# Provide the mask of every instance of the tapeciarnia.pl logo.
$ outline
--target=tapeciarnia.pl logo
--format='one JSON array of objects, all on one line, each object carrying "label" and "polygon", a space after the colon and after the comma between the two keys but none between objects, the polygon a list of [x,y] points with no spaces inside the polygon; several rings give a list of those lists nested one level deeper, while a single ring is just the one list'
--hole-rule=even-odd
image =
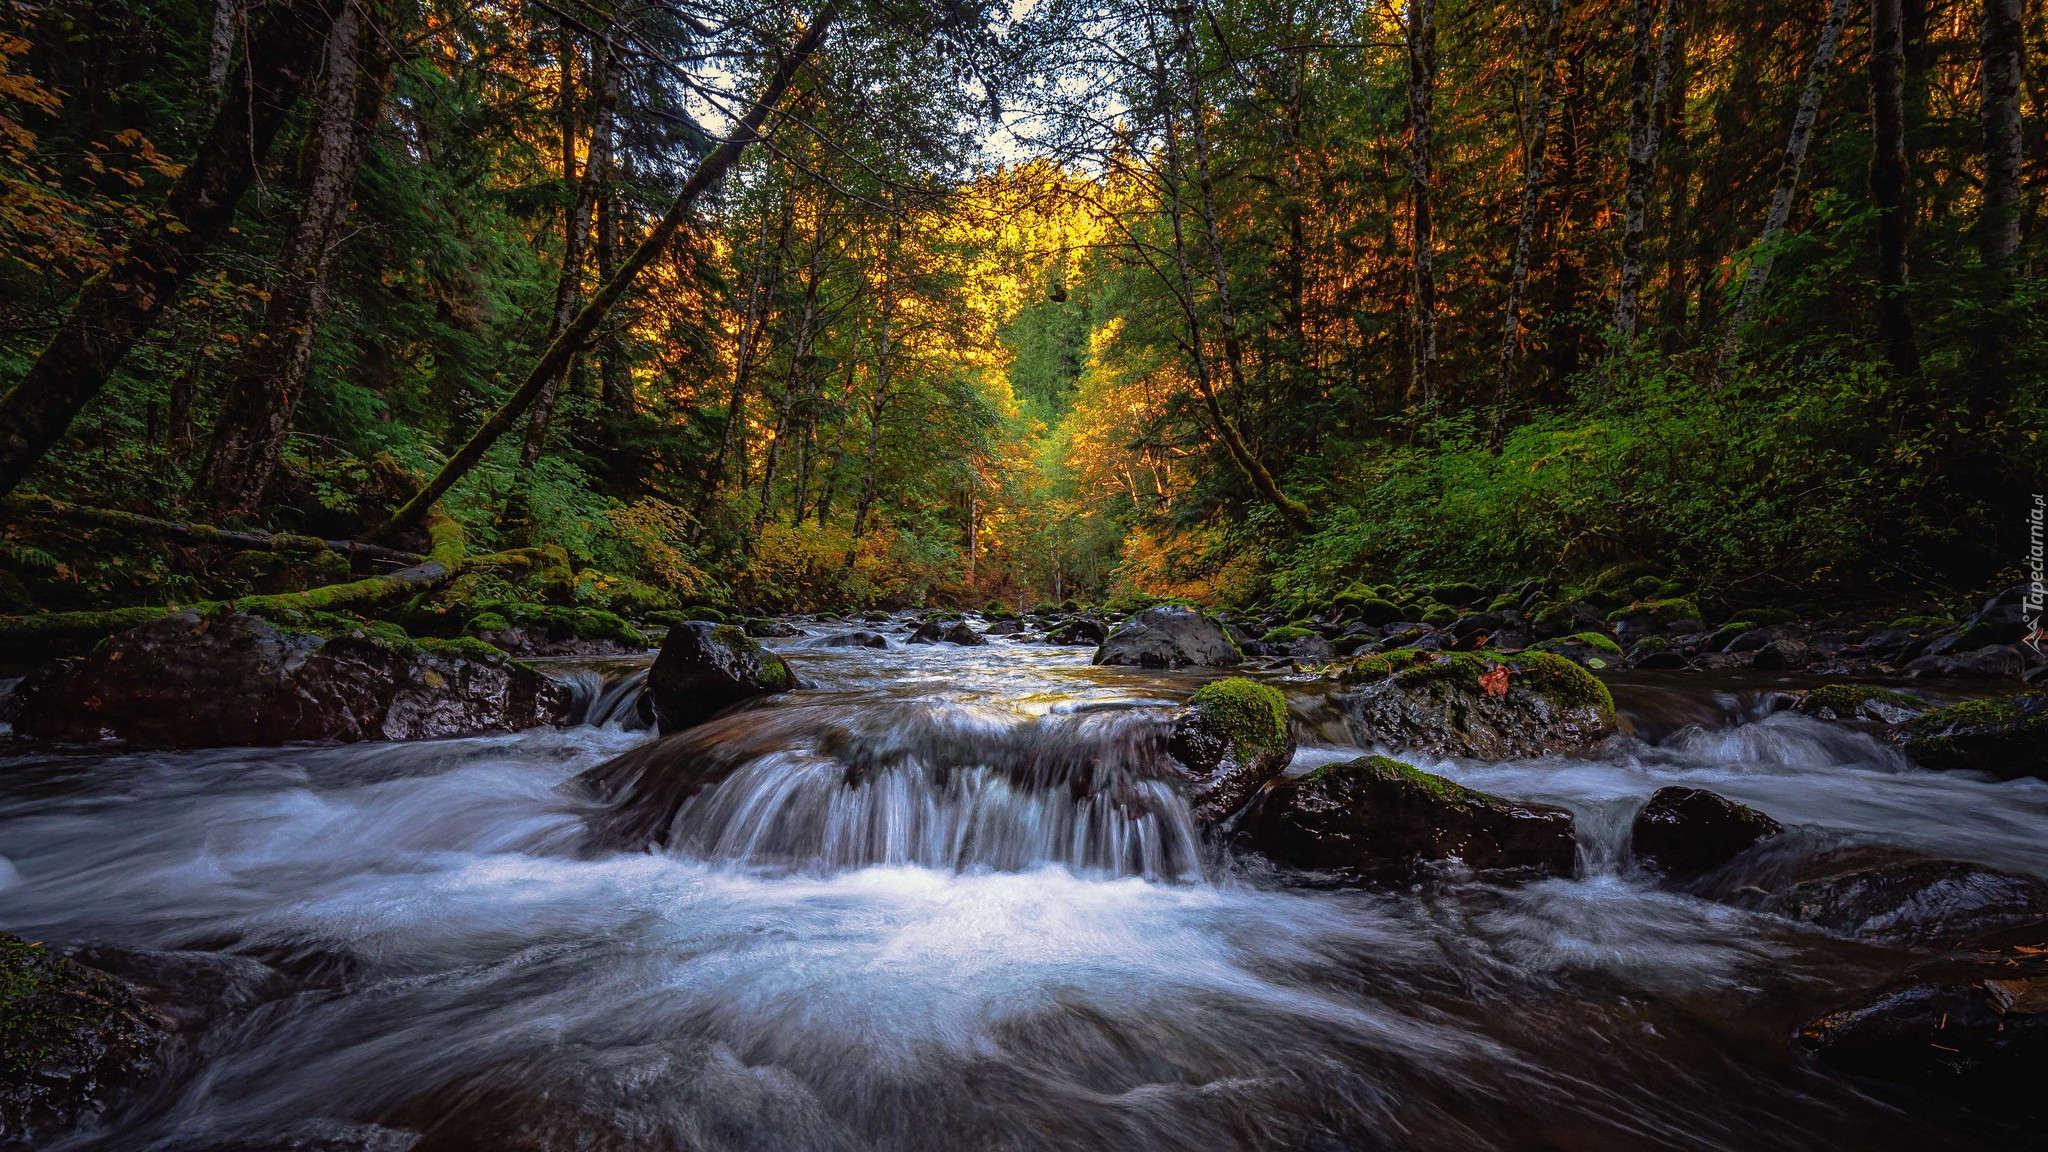
[{"label": "tapeciarnia.pl logo", "polygon": [[2033,497],[2029,517],[2030,546],[2028,560],[2030,579],[2024,602],[2028,618],[2029,633],[2022,641],[2038,655],[2043,653],[2042,643],[2048,640],[2048,631],[2043,628],[2044,602],[2048,602],[2048,558],[2044,558],[2044,517],[2048,517],[2048,498],[2037,492]]}]

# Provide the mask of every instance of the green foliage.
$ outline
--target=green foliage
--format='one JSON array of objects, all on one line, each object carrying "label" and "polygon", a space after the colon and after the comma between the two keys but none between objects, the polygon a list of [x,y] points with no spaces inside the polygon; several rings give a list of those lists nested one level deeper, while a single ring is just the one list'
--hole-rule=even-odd
[{"label": "green foliage", "polygon": [[1278,690],[1242,677],[1230,677],[1203,685],[1189,702],[1215,721],[1234,746],[1238,759],[1246,762],[1287,745],[1288,723],[1285,699]]}]

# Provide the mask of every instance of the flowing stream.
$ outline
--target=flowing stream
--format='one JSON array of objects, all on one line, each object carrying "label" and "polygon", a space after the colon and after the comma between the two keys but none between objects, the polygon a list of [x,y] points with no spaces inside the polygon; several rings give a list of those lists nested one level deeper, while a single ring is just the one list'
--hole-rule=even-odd
[{"label": "flowing stream", "polygon": [[[1676,680],[1617,688],[1636,731],[1591,758],[1423,765],[1489,792],[1570,806],[1580,821],[1580,877],[1515,886],[1458,882],[1398,892],[1309,890],[1201,844],[1184,804],[1145,764],[1143,737],[1202,677],[1091,668],[1088,651],[997,641],[985,647],[836,648],[778,641],[813,687],[675,738],[722,765],[714,785],[633,811],[638,836],[621,836],[576,777],[618,755],[668,756],[638,724],[633,662],[553,670],[580,683],[581,726],[430,743],[151,754],[10,747],[0,769],[0,927],[60,945],[188,999],[167,1075],[61,1147],[693,1150],[1680,1149],[1941,1149],[1977,1147],[1968,1133],[1909,1117],[1808,1064],[1789,1040],[1799,1022],[1897,971],[1903,954],[1661,889],[1621,864],[1628,820],[1655,787],[1684,782],[1760,806],[1812,844],[1886,843],[2048,876],[2048,784],[1916,771],[1871,738],[1772,709],[1770,692]],[[1296,768],[1355,754],[1309,684],[1288,685],[1307,743]]]}]

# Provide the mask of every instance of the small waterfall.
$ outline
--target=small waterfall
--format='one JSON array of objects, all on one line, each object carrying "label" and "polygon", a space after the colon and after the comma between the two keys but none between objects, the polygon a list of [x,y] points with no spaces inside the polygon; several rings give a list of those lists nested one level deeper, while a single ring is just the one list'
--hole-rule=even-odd
[{"label": "small waterfall", "polygon": [[744,711],[656,741],[590,771],[582,779],[608,805],[593,823],[599,842],[610,848],[657,844],[677,854],[770,867],[833,871],[879,864],[1014,871],[1049,863],[1110,875],[1184,881],[1200,877],[1199,839],[1189,808],[1165,749],[1166,722],[1152,711],[1129,709],[1023,719],[994,717],[957,706],[901,703],[868,707],[849,715],[845,709],[793,706]]},{"label": "small waterfall", "polygon": [[569,725],[616,726],[628,731],[641,730],[652,726],[651,708],[643,698],[649,666],[623,668],[580,667],[549,671],[552,677],[567,688],[571,696]]}]

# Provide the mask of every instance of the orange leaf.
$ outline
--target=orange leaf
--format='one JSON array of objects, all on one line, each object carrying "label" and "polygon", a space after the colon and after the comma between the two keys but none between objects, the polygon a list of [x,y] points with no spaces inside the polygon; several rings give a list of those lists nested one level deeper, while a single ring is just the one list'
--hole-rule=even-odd
[{"label": "orange leaf", "polygon": [[1495,697],[1507,695],[1508,687],[1509,668],[1505,665],[1496,665],[1489,671],[1480,676],[1478,682],[1487,695]]}]

